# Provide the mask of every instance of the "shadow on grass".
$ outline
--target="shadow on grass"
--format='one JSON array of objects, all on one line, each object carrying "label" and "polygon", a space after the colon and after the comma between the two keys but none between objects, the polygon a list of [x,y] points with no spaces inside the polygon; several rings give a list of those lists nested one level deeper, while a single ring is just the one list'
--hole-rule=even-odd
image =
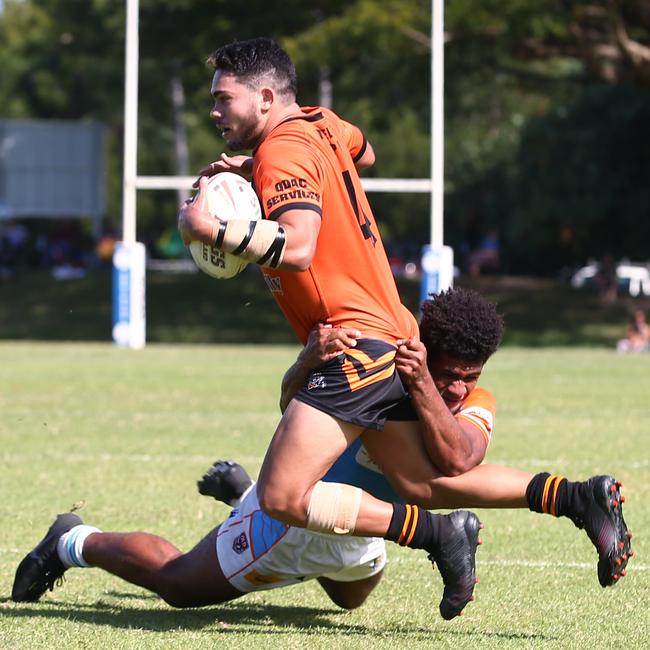
[{"label": "shadow on grass", "polygon": [[[194,632],[202,630],[209,634],[240,635],[256,634],[273,636],[316,632],[322,636],[344,634],[348,636],[396,637],[414,640],[445,636],[463,638],[479,637],[500,639],[554,641],[557,637],[547,634],[514,631],[473,630],[453,628],[454,623],[434,622],[430,628],[397,626],[373,627],[351,623],[346,611],[338,609],[271,605],[247,602],[243,600],[205,608],[181,610],[163,608],[151,609],[118,605],[100,601],[93,603],[65,602],[28,604],[14,603],[7,598],[1,598],[0,617],[25,618],[59,618],[63,620],[115,628],[136,629],[158,632],[190,630]],[[148,595],[111,592],[110,597],[159,600],[155,595]]]},{"label": "shadow on grass", "polygon": [[[342,632],[363,635],[373,633],[364,626],[335,621],[332,617],[346,615],[344,611],[336,609],[284,606],[239,602],[197,609],[178,610],[169,608],[151,609],[118,605],[99,601],[91,604],[59,601],[55,603],[21,604],[17,603],[12,607],[3,606],[0,610],[0,617],[27,618],[33,617],[46,618],[59,618],[72,621],[128,629],[144,629],[150,631],[163,632],[175,630],[189,630],[196,631],[206,628],[206,632],[230,634],[283,634],[317,629],[322,634]],[[0,599],[2,603],[11,603],[10,599]],[[151,600],[158,600],[154,595]]]}]

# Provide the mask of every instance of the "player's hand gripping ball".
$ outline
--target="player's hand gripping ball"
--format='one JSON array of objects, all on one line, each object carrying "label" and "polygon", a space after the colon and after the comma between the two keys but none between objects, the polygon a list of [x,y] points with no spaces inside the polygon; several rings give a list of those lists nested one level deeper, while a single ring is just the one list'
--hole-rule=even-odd
[{"label": "player's hand gripping ball", "polygon": [[[205,187],[208,211],[212,217],[222,220],[241,219],[249,221],[261,219],[261,208],[258,198],[249,182],[236,173],[222,172],[210,177]],[[192,241],[188,247],[195,263],[200,270],[216,279],[229,279],[240,273],[248,265],[247,261],[239,257],[217,249],[200,241]]]}]

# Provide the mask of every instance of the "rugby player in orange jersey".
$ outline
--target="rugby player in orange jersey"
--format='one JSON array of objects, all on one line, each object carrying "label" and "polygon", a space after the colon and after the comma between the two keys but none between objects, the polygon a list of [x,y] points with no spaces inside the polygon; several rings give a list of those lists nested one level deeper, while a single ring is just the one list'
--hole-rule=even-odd
[{"label": "rugby player in orange jersey", "polygon": [[[239,157],[215,162],[205,172],[236,171],[251,176],[264,212],[262,221],[220,221],[208,215],[204,193],[205,179],[200,178],[198,195],[180,209],[178,223],[185,244],[195,239],[260,265],[269,288],[302,343],[318,321],[360,332],[358,338],[345,353],[345,362],[325,364],[301,387],[288,405],[272,439],[259,475],[258,494],[263,511],[287,524],[319,532],[380,537],[427,552],[439,567],[446,587],[440,607],[444,618],[456,617],[471,598],[475,581],[475,554],[481,522],[470,511],[438,516],[415,507],[380,501],[355,486],[321,481],[338,456],[366,430],[382,430],[388,412],[407,395],[394,364],[397,342],[417,336],[417,324],[412,314],[402,306],[374,218],[356,170],[374,163],[374,152],[359,129],[324,108],[300,107],[296,101],[296,74],[291,58],[271,39],[262,38],[232,43],[214,52],[209,59],[215,70],[210,91],[214,101],[211,114],[231,150],[252,149],[252,160]],[[443,417],[448,409],[439,394],[431,407]],[[459,551],[452,556],[443,552],[446,547]]]}]

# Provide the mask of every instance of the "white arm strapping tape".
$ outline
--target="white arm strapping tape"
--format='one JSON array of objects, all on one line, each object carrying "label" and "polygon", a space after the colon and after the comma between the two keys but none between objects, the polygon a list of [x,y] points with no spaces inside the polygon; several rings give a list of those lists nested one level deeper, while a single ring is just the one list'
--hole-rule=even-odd
[{"label": "white arm strapping tape", "polygon": [[235,219],[234,220],[220,221],[214,239],[214,246],[218,249],[240,257],[246,261],[253,262],[261,266],[276,268],[281,264],[286,247],[286,239],[284,229],[276,221],[268,220],[254,220],[250,221]]}]

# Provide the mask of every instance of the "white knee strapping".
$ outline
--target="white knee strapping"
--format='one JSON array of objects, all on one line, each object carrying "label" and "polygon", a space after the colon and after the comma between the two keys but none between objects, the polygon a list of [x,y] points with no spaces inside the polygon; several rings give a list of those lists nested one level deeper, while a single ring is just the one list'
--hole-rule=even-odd
[{"label": "white knee strapping", "polygon": [[341,534],[350,534],[354,532],[362,496],[362,489],[344,484],[318,481],[313,489],[308,508],[306,529],[318,532]]}]

